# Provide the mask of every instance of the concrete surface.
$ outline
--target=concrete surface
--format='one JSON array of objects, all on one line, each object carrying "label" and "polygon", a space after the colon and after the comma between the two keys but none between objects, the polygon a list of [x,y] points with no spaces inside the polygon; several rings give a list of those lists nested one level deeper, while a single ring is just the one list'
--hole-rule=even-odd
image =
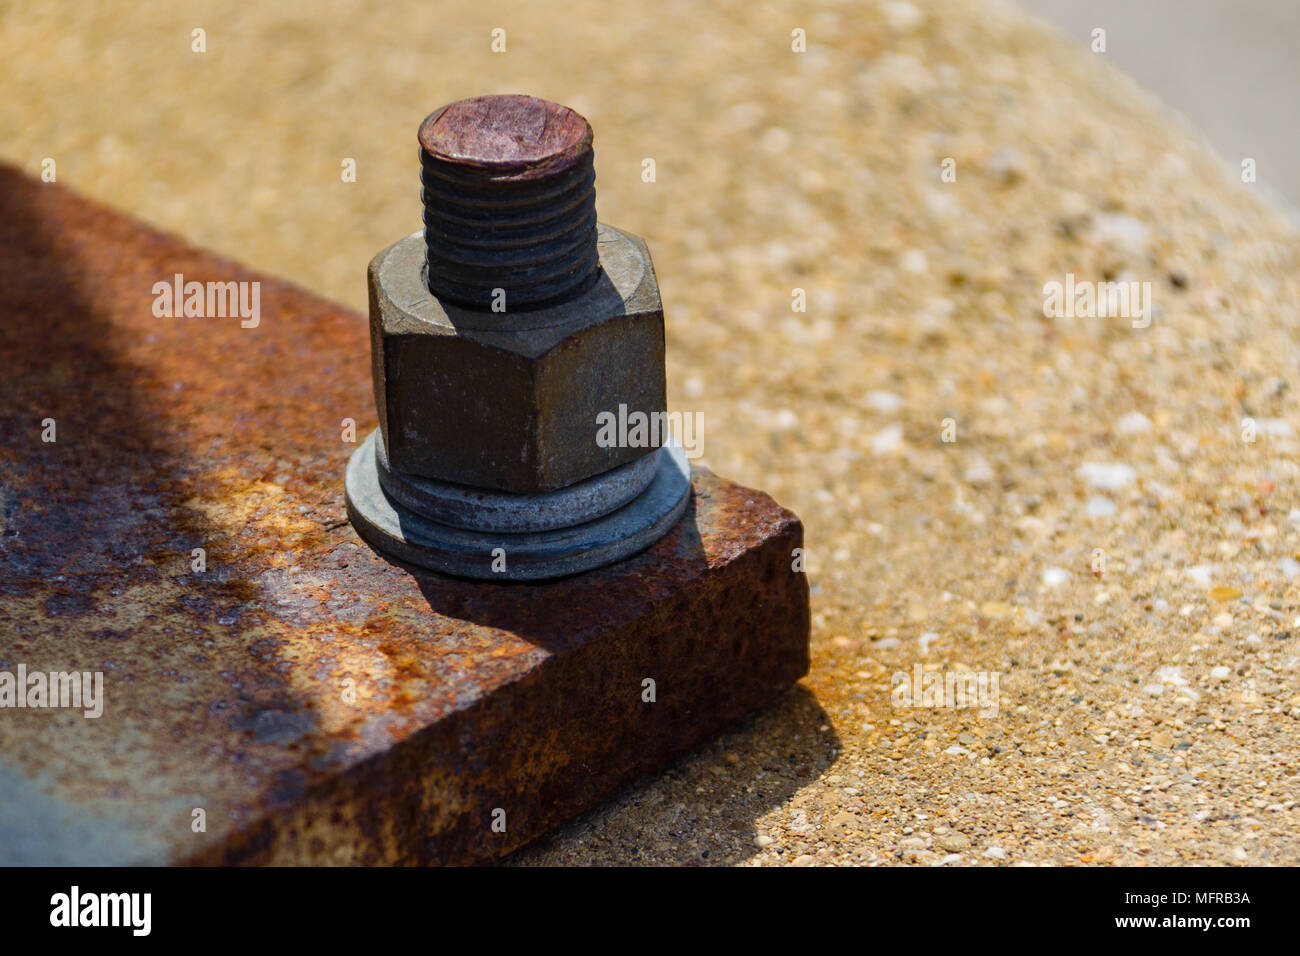
[{"label": "concrete surface", "polygon": [[1246,157],[1256,158],[1259,179],[1284,195],[1294,222],[1300,213],[1300,82],[1296,82],[1300,57],[1300,4],[1287,0],[1019,0],[1030,11],[1049,20],[1077,43],[1091,49],[1093,29],[1106,29],[1106,57],[1184,116],[1191,127],[1203,131],[1219,153],[1236,164]]}]

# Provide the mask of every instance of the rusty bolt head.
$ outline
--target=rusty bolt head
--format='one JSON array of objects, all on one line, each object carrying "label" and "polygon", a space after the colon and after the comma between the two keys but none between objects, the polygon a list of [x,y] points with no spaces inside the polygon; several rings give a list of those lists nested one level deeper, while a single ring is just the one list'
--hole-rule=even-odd
[{"label": "rusty bolt head", "polygon": [[496,295],[504,294],[510,311],[542,308],[579,296],[598,280],[593,136],[586,119],[566,107],[523,95],[483,96],[451,104],[430,115],[419,129],[428,285],[437,297],[480,310],[492,309]]},{"label": "rusty bolt head", "polygon": [[539,179],[565,171],[579,162],[591,150],[593,137],[590,126],[581,115],[566,107],[530,96],[511,94],[474,97],[444,106],[430,115],[421,125],[418,136],[421,147],[429,156],[470,175],[480,171],[497,180]]},{"label": "rusty bolt head", "polygon": [[570,302],[530,311],[495,313],[464,308],[430,293],[424,275],[425,242],[419,232],[378,253],[369,267],[370,319],[375,397],[390,466],[407,474],[527,495],[561,488],[637,459],[652,449],[645,447],[600,447],[596,415],[622,406],[651,415],[666,409],[663,310],[649,253],[643,240],[601,223],[598,232],[599,275],[596,283]]}]

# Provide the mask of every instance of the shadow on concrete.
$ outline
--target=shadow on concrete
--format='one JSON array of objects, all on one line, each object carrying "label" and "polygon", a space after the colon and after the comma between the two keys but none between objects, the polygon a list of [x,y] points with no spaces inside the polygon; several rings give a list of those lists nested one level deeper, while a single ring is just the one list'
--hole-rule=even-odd
[{"label": "shadow on concrete", "polygon": [[501,861],[507,866],[592,865],[652,865],[723,866],[743,863],[756,854],[757,820],[787,802],[797,791],[813,782],[838,759],[843,748],[827,714],[811,691],[800,684],[757,712],[737,722],[711,740],[693,749],[661,774],[648,777],[544,835]]}]

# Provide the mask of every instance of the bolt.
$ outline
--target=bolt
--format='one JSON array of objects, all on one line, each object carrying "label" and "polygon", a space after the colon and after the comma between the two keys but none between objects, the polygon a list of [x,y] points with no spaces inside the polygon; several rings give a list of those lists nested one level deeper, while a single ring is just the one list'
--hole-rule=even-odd
[{"label": "bolt", "polygon": [[591,127],[572,110],[530,96],[477,97],[448,105],[426,117],[419,130],[424,229],[379,252],[369,267],[372,366],[379,427],[352,455],[345,478],[349,514],[359,533],[379,550],[417,565],[462,576],[503,580],[535,580],[581,572],[636,554],[667,533],[687,509],[690,491],[689,465],[680,445],[665,444],[662,435],[611,442],[599,437],[602,414],[663,415],[665,404],[663,309],[649,253],[642,239],[596,220]]},{"label": "bolt", "polygon": [[599,271],[592,132],[587,120],[572,110],[528,95],[497,95],[462,100],[435,111],[420,125],[419,134],[428,288],[435,296],[472,309],[515,312],[542,308],[574,299],[597,281]]}]

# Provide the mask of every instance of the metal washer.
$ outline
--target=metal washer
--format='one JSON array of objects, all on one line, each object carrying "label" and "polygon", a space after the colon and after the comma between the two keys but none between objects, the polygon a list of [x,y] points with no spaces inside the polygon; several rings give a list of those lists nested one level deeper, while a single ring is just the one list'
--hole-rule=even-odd
[{"label": "metal washer", "polygon": [[408,509],[437,523],[479,532],[526,533],[564,528],[594,520],[625,505],[648,487],[657,472],[661,450],[657,449],[632,462],[557,491],[529,495],[494,491],[412,476],[390,469],[381,432],[376,431],[374,438],[376,461],[381,485],[391,499]]},{"label": "metal washer", "polygon": [[646,489],[632,501],[601,517],[571,527],[524,533],[486,532],[456,528],[430,520],[396,502],[382,488],[376,458],[376,438],[373,432],[351,456],[346,473],[346,498],[349,517],[361,537],[378,550],[409,563],[455,576],[498,581],[536,581],[584,572],[636,554],[657,541],[675,525],[687,508],[691,491],[689,461],[680,445],[666,446],[658,458],[658,469]]}]

